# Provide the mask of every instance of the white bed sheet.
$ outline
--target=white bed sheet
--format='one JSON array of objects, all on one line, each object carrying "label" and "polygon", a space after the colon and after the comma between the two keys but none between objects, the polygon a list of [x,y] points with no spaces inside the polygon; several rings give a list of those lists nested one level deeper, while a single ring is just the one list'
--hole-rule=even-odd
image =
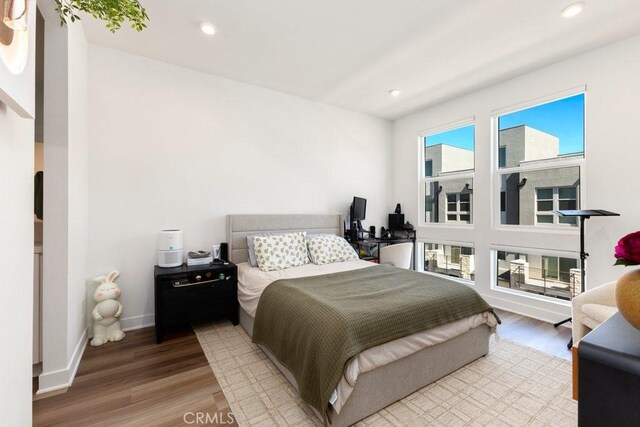
[{"label": "white bed sheet", "polygon": [[[485,324],[494,329],[497,323],[493,315],[487,312],[469,317],[388,342],[364,351],[347,363],[343,376],[332,396],[330,402],[338,414],[352,392],[359,375],[390,363],[417,352],[427,347],[441,343],[462,334],[475,327]],[[255,317],[259,299],[264,289],[275,280],[314,276],[358,269],[369,267],[377,264],[360,260],[322,265],[310,264],[277,271],[264,272],[256,267],[252,267],[247,263],[238,263],[238,297],[240,305],[251,317]]]},{"label": "white bed sheet", "polygon": [[241,306],[251,317],[255,317],[259,299],[263,291],[268,285],[277,280],[295,278],[315,276],[359,269],[373,266],[377,264],[366,261],[359,260],[349,261],[322,265],[318,265],[311,263],[301,266],[275,271],[262,271],[257,267],[253,267],[248,263],[241,263],[237,265],[238,269],[238,298]]}]

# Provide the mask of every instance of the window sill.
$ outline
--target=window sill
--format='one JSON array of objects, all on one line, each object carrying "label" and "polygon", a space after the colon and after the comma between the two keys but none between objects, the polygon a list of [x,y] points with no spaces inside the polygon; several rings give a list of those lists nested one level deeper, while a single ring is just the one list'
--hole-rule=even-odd
[{"label": "window sill", "polygon": [[492,231],[511,232],[538,233],[561,234],[573,236],[578,236],[580,231],[579,227],[565,226],[534,226],[526,225],[528,226],[516,225],[495,225]]},{"label": "window sill", "polygon": [[472,224],[463,224],[441,223],[420,223],[418,226],[419,230],[421,228],[426,229],[430,228],[445,229],[464,229],[471,230],[475,229],[475,224],[471,223]]},{"label": "window sill", "polygon": [[527,300],[531,300],[540,301],[545,303],[549,303],[565,307],[571,307],[571,301],[563,300],[551,297],[547,297],[543,296],[516,290],[505,288],[500,287],[493,284],[491,287],[491,291],[495,291],[499,293],[502,293],[510,295],[514,295],[520,298],[523,298]]}]

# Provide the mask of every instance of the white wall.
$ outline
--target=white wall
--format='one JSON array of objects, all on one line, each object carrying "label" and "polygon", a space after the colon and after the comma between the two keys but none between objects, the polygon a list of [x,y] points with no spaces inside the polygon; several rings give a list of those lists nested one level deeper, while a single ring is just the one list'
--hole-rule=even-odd
[{"label": "white wall", "polygon": [[67,355],[70,360],[79,345],[83,345],[86,326],[85,315],[85,292],[87,276],[88,244],[88,115],[87,111],[88,101],[88,47],[81,25],[73,24],[68,26],[68,45],[69,55],[68,86],[68,153],[69,159],[68,184],[69,188],[68,223],[69,246],[68,259],[69,273],[68,280],[68,322]]},{"label": "white wall", "polygon": [[0,268],[3,273],[0,283],[3,295],[0,299],[0,366],[0,409],[3,425],[31,425],[32,326],[33,318],[33,205],[34,125],[33,120],[22,118],[6,105],[0,102],[0,202],[3,206],[0,210],[0,235],[4,244],[0,245]]},{"label": "white wall", "polygon": [[586,247],[591,256],[588,265],[588,289],[625,273],[625,268],[613,267],[613,249],[618,238],[627,233],[640,229],[638,218],[640,203],[635,187],[638,180],[638,158],[640,154],[637,125],[640,121],[640,37],[634,37],[467,95],[394,121],[393,150],[393,197],[403,204],[410,221],[417,223],[419,198],[419,150],[418,133],[475,115],[476,126],[476,169],[474,183],[474,229],[435,226],[421,228],[418,235],[425,239],[474,242],[476,253],[476,287],[492,304],[549,320],[558,320],[569,314],[569,305],[559,306],[490,289],[492,281],[489,248],[493,244],[542,248],[550,247],[576,253],[579,241],[576,232],[569,235],[545,232],[515,233],[507,231],[493,231],[491,223],[491,133],[491,111],[552,94],[582,85],[587,85],[586,106],[586,171],[584,208],[613,210],[622,214],[620,218],[593,218],[588,221]]},{"label": "white wall", "polygon": [[6,244],[0,245],[0,267],[3,273],[0,283],[3,294],[0,300],[0,367],[0,411],[3,425],[30,425],[31,419],[32,328],[33,256],[33,165],[34,159],[33,120],[21,118],[4,104],[0,103],[0,200],[2,204],[0,211],[0,235]]},{"label": "white wall", "polygon": [[86,323],[84,313],[87,274],[86,270],[88,246],[88,197],[87,106],[87,46],[80,22],[60,27],[57,15],[46,2],[43,11],[46,21],[44,104],[44,146],[46,171],[44,191],[43,322],[43,372],[40,376],[39,393],[51,391],[68,386],[72,381],[86,342]]},{"label": "white wall", "polygon": [[386,215],[396,205],[388,197],[390,189],[390,123],[384,120],[190,70],[99,46],[89,45],[89,110],[90,114],[89,183],[89,275],[104,274],[113,269],[121,271],[125,325],[129,327],[153,322],[153,266],[157,263],[155,246],[158,231],[169,226],[184,229],[186,249],[210,249],[211,244],[226,241],[226,215],[236,213],[347,213],[350,201],[355,194],[368,199],[367,224],[386,225]]}]

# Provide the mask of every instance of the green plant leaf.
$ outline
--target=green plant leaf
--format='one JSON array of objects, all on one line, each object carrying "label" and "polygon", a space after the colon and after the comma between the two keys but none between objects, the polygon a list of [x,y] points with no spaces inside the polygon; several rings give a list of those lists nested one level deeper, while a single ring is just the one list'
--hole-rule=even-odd
[{"label": "green plant leaf", "polygon": [[149,19],[145,9],[137,0],[54,0],[56,5],[56,10],[60,16],[61,21],[61,25],[65,25],[68,19],[74,22],[81,19],[77,12],[83,12],[97,19],[105,22],[105,26],[113,33],[120,29],[122,25],[125,21],[129,21],[133,29],[137,31],[141,31],[146,27],[146,23]]},{"label": "green plant leaf", "polygon": [[631,266],[640,265],[640,264],[623,259],[617,259],[615,263],[614,262],[614,266],[616,265]]}]

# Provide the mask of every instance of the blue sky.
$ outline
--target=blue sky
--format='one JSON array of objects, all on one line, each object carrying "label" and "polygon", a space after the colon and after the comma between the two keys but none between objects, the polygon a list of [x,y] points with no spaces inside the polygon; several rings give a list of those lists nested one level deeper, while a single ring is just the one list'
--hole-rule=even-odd
[{"label": "blue sky", "polygon": [[584,94],[579,94],[571,97],[501,116],[499,120],[499,126],[500,130],[524,124],[555,136],[560,139],[560,154],[584,152]]},{"label": "blue sky", "polygon": [[[571,97],[501,116],[499,120],[499,130],[521,125],[526,125],[558,137],[560,141],[560,154],[574,153],[584,151],[584,94],[580,94]],[[468,149],[474,149],[474,126],[470,125],[425,137],[426,147],[442,143]]]},{"label": "blue sky", "polygon": [[474,149],[474,132],[475,126],[473,125],[466,126],[428,136],[424,139],[427,147],[439,144],[445,144],[467,149],[472,150]]}]

